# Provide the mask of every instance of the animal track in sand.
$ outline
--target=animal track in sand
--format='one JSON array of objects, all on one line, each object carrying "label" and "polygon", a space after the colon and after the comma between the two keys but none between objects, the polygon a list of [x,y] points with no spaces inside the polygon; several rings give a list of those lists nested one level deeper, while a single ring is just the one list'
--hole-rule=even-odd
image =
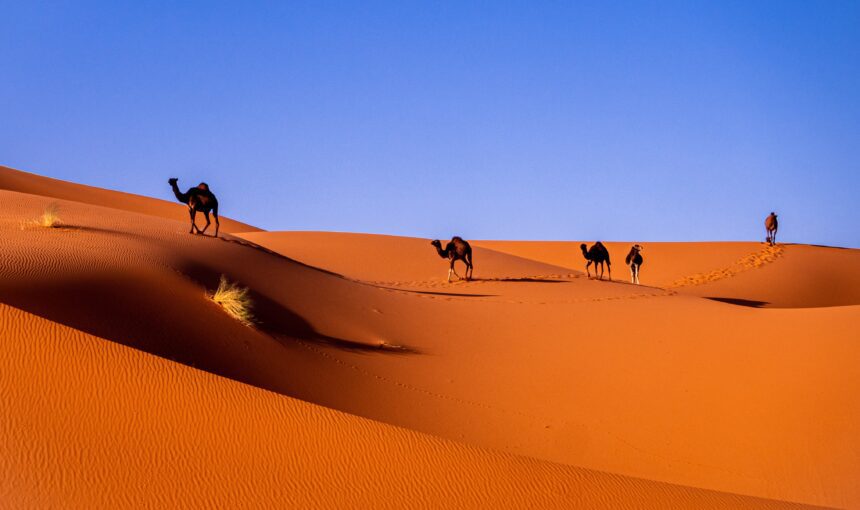
[{"label": "animal track in sand", "polygon": [[759,268],[771,263],[784,254],[785,248],[781,245],[767,246],[763,249],[745,256],[734,262],[734,264],[728,267],[711,271],[707,273],[699,273],[681,278],[672,283],[668,288],[673,288],[700,285],[736,276],[736,275],[749,270]]},{"label": "animal track in sand", "polygon": [[584,275],[571,273],[566,275],[545,275],[510,278],[498,278],[453,282],[449,284],[443,281],[367,281],[362,283],[374,286],[386,292],[408,294],[418,298],[450,302],[455,301],[470,302],[543,305],[552,304],[568,304],[650,298],[672,296],[677,292],[665,289],[653,288],[654,292],[650,292],[624,295],[584,297],[567,299],[531,301],[527,300],[505,299],[502,295],[492,294],[447,293],[439,291],[431,291],[422,289],[450,288],[456,286],[473,286],[491,282],[564,283],[571,279],[582,279]]}]

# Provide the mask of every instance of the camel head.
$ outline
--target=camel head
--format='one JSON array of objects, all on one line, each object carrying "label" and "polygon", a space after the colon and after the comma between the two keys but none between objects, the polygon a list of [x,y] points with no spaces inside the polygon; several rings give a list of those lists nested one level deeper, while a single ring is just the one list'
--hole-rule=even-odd
[{"label": "camel head", "polygon": [[440,240],[432,240],[430,244],[438,249],[441,249],[441,244]]},{"label": "camel head", "polygon": [[639,252],[643,250],[643,248],[642,246],[638,244],[634,244],[632,248]]},{"label": "camel head", "polygon": [[168,183],[171,185],[175,185],[178,181],[178,178],[174,178],[176,177],[168,179]]},{"label": "camel head", "polygon": [[584,242],[580,246],[581,249],[584,255],[587,255],[588,251],[587,246]]}]

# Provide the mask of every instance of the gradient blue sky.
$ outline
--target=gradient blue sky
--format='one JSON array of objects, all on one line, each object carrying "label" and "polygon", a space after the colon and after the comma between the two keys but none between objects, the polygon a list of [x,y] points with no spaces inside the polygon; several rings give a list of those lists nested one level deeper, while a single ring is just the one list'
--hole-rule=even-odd
[{"label": "gradient blue sky", "polygon": [[764,218],[771,209],[781,214],[780,240],[860,247],[856,194],[860,188],[860,2],[594,2],[383,2],[0,2],[0,164],[76,182],[172,199],[165,179],[176,175],[184,188],[205,179],[219,197],[223,214],[272,230],[338,230],[436,237],[535,239],[672,240],[762,240]]}]

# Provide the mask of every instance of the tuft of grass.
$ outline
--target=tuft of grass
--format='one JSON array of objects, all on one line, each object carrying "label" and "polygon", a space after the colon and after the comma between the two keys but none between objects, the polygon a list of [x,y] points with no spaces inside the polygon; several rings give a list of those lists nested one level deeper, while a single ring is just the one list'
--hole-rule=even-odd
[{"label": "tuft of grass", "polygon": [[248,289],[240,286],[236,283],[229,282],[223,274],[220,279],[219,285],[214,294],[210,296],[210,299],[222,307],[226,313],[246,326],[252,326],[254,322],[254,318],[251,312],[252,304]]},{"label": "tuft of grass", "polygon": [[38,225],[47,228],[53,228],[59,226],[60,222],[59,211],[59,206],[55,203],[50,203],[46,208],[42,215],[38,221]]},{"label": "tuft of grass", "polygon": [[57,203],[50,203],[45,209],[42,215],[36,219],[32,220],[25,220],[20,222],[20,226],[21,230],[35,227],[54,228],[61,226],[59,214],[59,207]]}]

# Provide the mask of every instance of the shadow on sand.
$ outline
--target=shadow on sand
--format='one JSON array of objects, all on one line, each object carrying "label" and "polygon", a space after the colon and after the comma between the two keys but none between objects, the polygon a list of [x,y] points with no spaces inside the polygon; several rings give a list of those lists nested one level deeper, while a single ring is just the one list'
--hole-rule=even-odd
[{"label": "shadow on sand", "polygon": [[715,297],[707,297],[704,299],[708,299],[714,301],[741,306],[756,308],[761,308],[771,303],[762,301],[749,300],[737,298]]}]

